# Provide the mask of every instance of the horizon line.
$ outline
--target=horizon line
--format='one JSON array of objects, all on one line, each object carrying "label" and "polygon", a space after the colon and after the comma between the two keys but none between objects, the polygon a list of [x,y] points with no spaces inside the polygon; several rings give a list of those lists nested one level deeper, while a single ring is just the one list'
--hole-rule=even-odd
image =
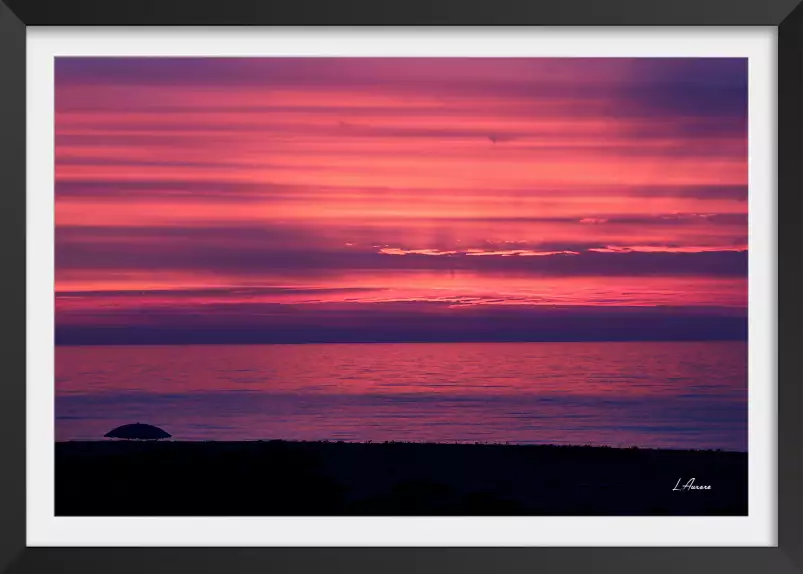
[{"label": "horizon line", "polygon": [[185,342],[181,341],[139,342],[64,342],[54,343],[54,347],[84,347],[147,346],[234,346],[299,345],[319,345],[342,344],[368,345],[375,344],[478,344],[557,343],[690,343],[719,342],[748,343],[748,338],[696,338],[690,338],[642,339],[623,338],[619,339],[543,339],[535,340],[531,339],[487,340],[478,339],[448,340],[426,340],[420,339],[398,340],[360,340],[352,341],[348,340],[294,341],[242,341],[234,342],[212,341],[199,341]]}]

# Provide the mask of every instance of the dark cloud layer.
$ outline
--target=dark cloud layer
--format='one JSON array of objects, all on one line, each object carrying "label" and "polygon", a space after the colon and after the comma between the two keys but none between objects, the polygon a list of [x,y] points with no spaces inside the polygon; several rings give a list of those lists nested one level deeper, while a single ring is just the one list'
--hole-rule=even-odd
[{"label": "dark cloud layer", "polygon": [[304,313],[296,308],[290,317],[271,313],[257,321],[213,316],[171,315],[150,316],[147,324],[130,323],[123,326],[61,325],[56,328],[56,344],[185,344],[196,343],[221,344],[268,343],[490,341],[646,341],[747,340],[747,317],[716,314],[696,314],[683,309],[612,309],[597,311],[563,309],[558,312],[526,308],[501,311],[497,308],[451,313],[447,322],[438,313],[418,312],[414,306],[401,306],[397,310],[381,309],[357,313],[352,308],[346,313],[316,311]]},{"label": "dark cloud layer", "polygon": [[[356,249],[337,244],[326,249],[324,240],[313,229],[288,226],[275,226],[266,228],[118,228],[62,228],[57,231],[56,263],[59,270],[80,269],[91,259],[94,269],[119,270],[146,268],[153,270],[194,270],[264,276],[292,274],[302,276],[327,276],[337,272],[360,270],[437,270],[445,272],[459,270],[520,275],[598,276],[672,276],[683,275],[744,277],[747,271],[747,251],[667,252],[596,252],[587,250],[605,246],[589,242],[529,244],[529,248],[548,250],[578,250],[576,254],[561,253],[535,256],[476,255],[460,252],[449,255],[433,255],[414,253],[400,255],[384,253],[376,249]],[[225,244],[216,240],[223,236],[227,238]]]},{"label": "dark cloud layer", "polygon": [[700,310],[677,308],[507,308],[495,306],[476,306],[461,310],[450,309],[448,322],[437,310],[446,305],[431,302],[357,307],[331,308],[271,305],[253,308],[250,318],[233,313],[195,314],[162,312],[123,319],[125,326],[65,324],[56,327],[56,344],[181,344],[197,343],[220,344],[269,343],[495,341],[608,341],[645,340],[665,341],[690,340],[746,340],[747,318],[732,311]]}]

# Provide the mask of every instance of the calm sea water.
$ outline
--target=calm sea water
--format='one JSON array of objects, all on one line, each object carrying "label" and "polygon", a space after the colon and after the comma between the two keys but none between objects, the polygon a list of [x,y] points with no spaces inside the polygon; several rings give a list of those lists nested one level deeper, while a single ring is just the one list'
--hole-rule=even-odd
[{"label": "calm sea water", "polygon": [[596,445],[747,450],[747,344],[734,342],[640,343],[325,344],[319,345],[65,347],[56,348],[56,440],[99,439],[112,427],[131,422],[145,422],[165,428],[177,440],[295,439],[436,441],[589,444]]}]

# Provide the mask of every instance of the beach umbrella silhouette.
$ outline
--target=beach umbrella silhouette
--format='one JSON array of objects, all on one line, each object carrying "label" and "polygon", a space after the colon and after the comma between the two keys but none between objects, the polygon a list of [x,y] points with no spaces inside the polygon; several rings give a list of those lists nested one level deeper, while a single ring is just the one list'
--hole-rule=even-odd
[{"label": "beach umbrella silhouette", "polygon": [[162,429],[152,425],[140,423],[122,425],[113,429],[104,435],[104,437],[133,440],[156,440],[168,438],[172,436]]}]

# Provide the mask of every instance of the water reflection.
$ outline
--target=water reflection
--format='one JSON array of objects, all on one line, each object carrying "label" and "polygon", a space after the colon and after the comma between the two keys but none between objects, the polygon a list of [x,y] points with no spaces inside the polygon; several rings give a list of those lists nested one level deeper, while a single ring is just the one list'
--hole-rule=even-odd
[{"label": "water reflection", "polygon": [[725,342],[681,343],[637,343],[349,344],[311,345],[220,346],[57,347],[56,354],[56,440],[96,439],[118,424],[140,420],[163,427],[177,440],[297,439],[471,441],[591,444],[653,447],[746,449],[747,407],[746,343]]}]

